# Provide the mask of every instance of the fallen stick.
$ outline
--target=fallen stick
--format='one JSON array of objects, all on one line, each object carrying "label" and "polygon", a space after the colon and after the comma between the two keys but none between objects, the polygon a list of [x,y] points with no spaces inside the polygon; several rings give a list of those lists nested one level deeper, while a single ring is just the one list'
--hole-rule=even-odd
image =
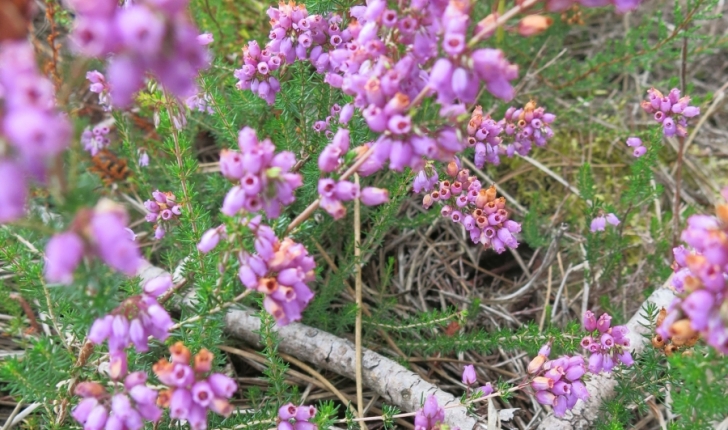
[{"label": "fallen stick", "polygon": [[[378,393],[387,402],[407,412],[419,410],[425,398],[430,395],[435,395],[440,406],[449,406],[460,402],[452,395],[423,380],[418,376],[392,360],[365,348],[362,355],[362,365],[363,383]],[[280,342],[278,350],[293,355],[320,367],[352,379],[355,377],[355,345],[349,341],[309,326],[298,323],[292,323],[284,327],[276,328]],[[261,347],[260,336],[254,332],[260,330],[260,319],[254,315],[252,311],[244,309],[229,310],[224,319],[228,333],[253,345]],[[458,427],[462,430],[472,430],[476,424],[476,419],[467,415],[464,407],[445,410],[445,422],[452,427]]]},{"label": "fallen stick", "polygon": [[[364,347],[362,355],[362,367],[363,383],[376,392],[387,402],[406,412],[413,412],[419,410],[425,399],[431,394],[435,396],[441,407],[460,404],[459,399],[423,380],[417,375],[395,362]],[[351,342],[315,328],[298,323],[292,323],[284,327],[277,327],[279,342],[278,350],[320,367],[351,379],[355,379],[355,347]],[[224,320],[226,330],[230,335],[243,340],[254,346],[261,347],[260,335],[254,332],[261,329],[260,319],[249,309],[232,309],[227,311]],[[445,411],[445,423],[453,427],[458,427],[462,430],[474,430],[478,420],[466,414],[466,407],[456,407]],[[137,273],[143,282],[168,274],[163,269],[148,264]],[[189,295],[183,301],[190,302]]]},{"label": "fallen stick", "polygon": [[[558,418],[553,415],[547,417],[540,423],[538,430],[573,430],[590,429],[596,427],[596,421],[599,417],[599,410],[602,403],[613,396],[617,383],[611,374],[600,373],[599,375],[593,376],[585,383],[590,396],[586,402],[579,401],[575,407],[562,418]],[[649,326],[650,322],[644,318],[643,309],[649,302],[653,303],[659,308],[668,306],[675,297],[672,291],[663,287],[653,292],[627,324],[633,354],[637,354],[643,350],[647,342],[643,334],[647,334],[648,330],[645,326]],[[669,285],[670,278],[665,285]]]}]

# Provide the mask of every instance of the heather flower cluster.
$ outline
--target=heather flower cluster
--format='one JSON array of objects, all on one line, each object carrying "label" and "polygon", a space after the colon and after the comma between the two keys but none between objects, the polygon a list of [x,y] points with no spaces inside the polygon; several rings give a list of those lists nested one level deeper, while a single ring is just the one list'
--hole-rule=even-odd
[{"label": "heather flower cluster", "polygon": [[191,111],[195,111],[206,113],[212,115],[214,112],[212,105],[212,100],[210,94],[202,92],[189,96],[185,100],[185,104]]},{"label": "heather flower cluster", "polygon": [[314,418],[317,412],[316,408],[313,406],[302,405],[297,407],[291,403],[289,403],[280,407],[278,413],[278,421],[277,430],[317,430],[318,426],[309,421]]},{"label": "heather flower cluster", "polygon": [[46,179],[46,165],[69,145],[72,132],[70,122],[66,116],[55,109],[55,90],[52,83],[40,73],[37,67],[33,45],[27,41],[5,41],[0,43],[0,185],[0,223],[11,222],[24,216],[30,178],[43,183]]},{"label": "heather flower cluster", "polygon": [[209,65],[210,57],[205,46],[207,39],[198,39],[199,34],[186,11],[188,0],[170,1],[140,0],[119,8],[117,0],[68,0],[68,4],[76,13],[72,38],[79,52],[90,57],[101,57],[112,55],[105,78],[94,72],[88,77],[92,84],[92,91],[100,93],[102,104],[106,105],[106,93],[110,96],[111,103],[118,107],[127,107],[132,101],[133,96],[144,84],[145,72],[150,71],[168,91],[179,97],[185,98],[197,92],[195,79],[199,71]]},{"label": "heather flower cluster", "polygon": [[286,151],[275,154],[275,145],[268,139],[259,142],[255,130],[245,127],[240,131],[238,141],[240,152],[233,150],[222,150],[220,158],[220,166],[223,176],[237,184],[226,195],[221,210],[225,215],[232,216],[243,210],[249,213],[254,213],[263,210],[268,218],[277,218],[281,213],[283,206],[291,204],[295,201],[294,191],[302,185],[302,178],[300,174],[290,172],[296,163],[294,154]]},{"label": "heather flower cluster", "polygon": [[[346,209],[342,203],[360,198],[362,203],[368,206],[378,205],[388,201],[388,190],[368,186],[361,191],[359,185],[347,180],[336,180],[332,178],[320,178],[318,184],[318,192],[320,196],[320,206],[335,219],[342,219],[346,213]],[[328,173],[336,171],[341,165],[343,155],[348,152],[350,141],[349,130],[341,127],[334,136],[332,142],[324,148],[318,159],[318,164],[321,171]]]},{"label": "heather flower cluster", "polygon": [[147,375],[143,372],[134,372],[127,375],[123,368],[123,374],[111,378],[119,382],[123,379],[123,384],[116,384],[114,393],[109,393],[101,384],[94,382],[82,382],[75,388],[75,394],[83,398],[72,412],[72,417],[87,430],[115,429],[138,430],[144,428],[144,422],[148,421],[156,423],[162,415],[162,411],[157,405],[158,392],[146,385]]},{"label": "heather flower cluster", "polygon": [[[725,317],[728,306],[728,288],[726,281],[728,274],[728,204],[724,203],[716,206],[716,216],[702,215],[694,215],[688,218],[688,225],[680,237],[690,248],[681,245],[673,250],[675,260],[673,266],[675,272],[672,283],[678,295],[674,302],[668,307],[666,316],[657,329],[657,334],[662,337],[663,342],[669,339],[675,347],[688,346],[694,344],[698,337],[702,336],[707,343],[723,354],[728,354],[728,324]],[[723,199],[728,200],[728,187],[722,190]]]},{"label": "heather flower cluster", "polygon": [[647,148],[643,144],[641,139],[637,137],[629,137],[626,141],[627,146],[634,148],[633,153],[634,157],[638,158],[643,156],[647,152]]},{"label": "heather flower cluster", "polygon": [[148,340],[150,336],[161,341],[167,340],[169,330],[173,325],[172,319],[165,309],[157,302],[157,298],[174,286],[170,274],[147,281],[144,286],[142,294],[125,299],[118,307],[107,315],[95,321],[88,334],[88,339],[95,344],[99,345],[107,341],[112,356],[133,344],[136,350],[140,352],[148,351]]},{"label": "heather flower cluster", "polygon": [[[365,175],[381,168],[389,158],[391,169],[401,171],[406,167],[422,169],[424,157],[446,161],[464,148],[464,141],[451,126],[427,134],[413,126],[410,114],[411,102],[435,90],[443,107],[442,117],[449,118],[465,110],[463,103],[473,102],[481,80],[485,81],[489,90],[504,98],[511,99],[513,90],[509,82],[517,76],[517,68],[507,63],[499,50],[483,49],[474,52],[475,62],[468,60],[470,52],[465,46],[464,38],[467,32],[469,4],[463,2],[449,6],[444,2],[414,3],[402,13],[387,7],[386,1],[378,0],[366,6],[353,6],[349,12],[355,19],[345,28],[341,28],[341,17],[334,14],[329,16],[309,15],[303,5],[290,4],[268,9],[272,27],[269,41],[262,53],[267,52],[272,59],[276,55],[290,64],[297,59],[310,61],[328,84],[354,97],[354,106],[360,109],[369,128],[378,133],[384,133],[376,143],[377,148],[369,166],[364,166],[361,171]],[[443,46],[451,57],[435,65],[429,73],[424,65],[435,57],[442,29],[447,29]],[[239,79],[245,69],[248,77],[257,77],[250,85],[265,78],[245,60],[245,67],[235,72]],[[383,42],[392,38],[411,47],[411,51],[401,55],[396,45]],[[453,47],[454,39],[462,40],[459,48]],[[317,127],[325,131],[323,121]],[[238,84],[247,88],[247,83]]]},{"label": "heather flower cluster", "polygon": [[[508,107],[503,119],[497,122],[488,116],[483,118],[482,106],[477,106],[473,112],[467,126],[468,136],[468,146],[475,148],[474,164],[480,169],[487,163],[497,165],[501,162],[499,156],[505,154],[510,158],[516,153],[523,155],[527,155],[534,145],[541,147],[545,145],[554,134],[549,125],[555,120],[555,115],[545,112],[544,107],[536,107],[535,102],[530,102],[523,108]],[[509,143],[499,146],[504,140]]]},{"label": "heather flower cluster", "polygon": [[535,391],[537,400],[540,404],[554,407],[554,416],[560,417],[564,416],[565,412],[573,408],[579,400],[588,400],[589,394],[582,380],[586,370],[583,356],[563,356],[555,360],[547,360],[550,353],[550,343],[540,349],[538,355],[529,364],[527,370],[529,374],[534,376],[531,382],[531,386]]},{"label": "heather flower cluster", "polygon": [[663,129],[663,134],[667,137],[677,136],[682,137],[687,136],[688,119],[699,115],[700,111],[698,107],[689,105],[690,101],[690,97],[686,96],[680,98],[680,91],[675,87],[665,96],[655,88],[651,88],[648,92],[648,100],[642,102],[641,107],[646,113],[654,115],[654,120],[662,125]]},{"label": "heather flower cluster", "polygon": [[135,276],[144,261],[127,227],[129,219],[124,207],[106,199],[101,199],[94,209],[83,209],[77,214],[68,231],[54,235],[47,244],[45,250],[45,276],[48,282],[56,283],[69,284],[73,281],[73,273],[84,257],[96,256],[112,268],[129,276]]},{"label": "heather flower cluster", "polygon": [[264,307],[276,320],[279,325],[286,325],[293,321],[300,320],[302,312],[311,300],[314,294],[307,285],[315,280],[315,262],[302,244],[294,242],[291,238],[286,238],[281,242],[270,227],[260,223],[260,216],[248,221],[248,226],[255,236],[254,246],[256,252],[252,254],[243,251],[239,256],[240,263],[239,278],[246,288],[265,294],[263,302]]},{"label": "heather flower cluster", "polygon": [[[505,198],[496,198],[496,187],[483,188],[481,182],[474,176],[470,176],[469,169],[460,169],[458,160],[448,163],[447,172],[453,180],[443,180],[435,184],[434,190],[424,196],[423,201],[423,207],[428,208],[436,202],[442,203],[440,211],[443,217],[450,218],[453,222],[462,224],[468,232],[472,241],[483,245],[487,248],[491,248],[498,253],[504,252],[506,247],[515,248],[519,245],[515,235],[521,228],[519,223],[509,219]],[[420,172],[415,180],[418,184],[415,188],[429,189],[430,182],[425,173]]]},{"label": "heather flower cluster", "polygon": [[176,197],[170,192],[161,193],[158,189],[152,193],[153,198],[144,202],[145,208],[149,211],[146,216],[146,221],[156,223],[155,228],[155,238],[158,240],[162,239],[169,227],[170,223],[178,219],[182,212],[182,206],[176,201]]},{"label": "heather flower cluster", "polygon": [[80,141],[86,151],[89,152],[91,156],[97,155],[99,151],[109,146],[110,140],[107,136],[110,131],[109,127],[102,125],[97,125],[92,129],[86,128],[81,135]]},{"label": "heather flower cluster", "polygon": [[586,311],[583,317],[583,328],[590,333],[581,340],[581,346],[592,354],[589,359],[588,368],[589,372],[597,374],[603,371],[609,374],[615,366],[620,363],[628,367],[632,365],[634,361],[628,349],[630,345],[629,332],[627,326],[611,326],[611,316],[605,312],[597,319],[592,311]]},{"label": "heather flower cluster", "polygon": [[613,226],[616,226],[620,224],[620,221],[616,215],[612,213],[608,213],[606,216],[602,214],[597,216],[591,221],[590,226],[590,230],[593,234],[599,231],[605,231],[607,223]]},{"label": "heather flower cluster", "polygon": [[266,101],[269,105],[273,105],[276,95],[280,90],[280,84],[277,78],[271,75],[271,73],[281,67],[283,61],[281,56],[266,49],[262,50],[256,41],[250,41],[247,46],[243,48],[243,65],[241,69],[235,70],[234,75],[239,80],[236,85],[237,88],[243,90],[250,90],[255,94]]},{"label": "heather flower cluster", "polygon": [[170,347],[171,361],[163,358],[153,365],[153,370],[158,379],[170,388],[160,391],[157,404],[170,410],[170,418],[178,420],[186,420],[193,430],[205,430],[207,426],[207,416],[208,410],[220,415],[227,417],[232,413],[233,407],[228,401],[237,390],[237,385],[233,379],[220,373],[210,373],[212,368],[213,354],[203,349],[192,357],[191,352],[181,341]]}]

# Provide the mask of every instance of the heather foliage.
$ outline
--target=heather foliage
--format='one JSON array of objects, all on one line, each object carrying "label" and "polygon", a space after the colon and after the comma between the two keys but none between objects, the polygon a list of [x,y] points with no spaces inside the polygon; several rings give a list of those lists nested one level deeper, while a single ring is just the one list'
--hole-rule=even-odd
[{"label": "heather foliage", "polygon": [[[454,407],[480,418],[518,408],[512,425],[522,428],[552,415],[560,418],[595,398],[590,382],[612,377],[618,385],[599,406],[598,428],[629,428],[659,412],[675,428],[712,428],[728,414],[728,183],[701,145],[698,130],[711,121],[723,93],[711,94],[685,77],[690,66],[727,53],[726,36],[718,34],[721,2],[706,0],[654,4],[628,0],[569,0],[472,2],[465,0],[268,3],[218,0],[71,0],[59,3],[8,2],[0,14],[28,24],[28,30],[0,31],[0,323],[10,345],[0,355],[0,391],[28,411],[16,425],[27,428],[112,429],[231,428],[305,430],[330,427],[443,429]],[[440,404],[436,395],[421,396],[418,410],[402,411],[370,386],[358,399],[351,381],[306,364],[312,357],[280,352],[281,328],[297,322],[345,338],[390,358],[460,399],[461,405]],[[226,312],[236,308],[253,310],[260,320],[257,349],[230,335]],[[665,309],[641,302],[664,285],[676,294]],[[634,313],[648,323],[627,327]],[[599,39],[620,21],[625,28]]]}]

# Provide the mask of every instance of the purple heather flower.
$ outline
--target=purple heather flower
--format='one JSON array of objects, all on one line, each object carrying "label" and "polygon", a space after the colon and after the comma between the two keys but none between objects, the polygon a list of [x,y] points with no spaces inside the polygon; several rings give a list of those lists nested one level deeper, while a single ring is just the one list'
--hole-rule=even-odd
[{"label": "purple heather flower", "polygon": [[477,381],[477,377],[474,366],[472,365],[468,365],[464,367],[464,368],[462,376],[462,380],[463,384],[468,385],[468,386],[476,383]]},{"label": "purple heather flower", "polygon": [[125,224],[116,213],[110,212],[103,212],[95,214],[91,221],[91,227],[98,254],[105,263],[117,270],[130,276],[134,276],[141,264],[142,259],[136,244],[130,239],[128,234],[125,229]]},{"label": "purple heather flower", "polygon": [[25,177],[21,168],[11,161],[0,159],[0,183],[6,184],[0,187],[0,224],[10,222],[20,218],[24,215],[27,196]]},{"label": "purple heather flower", "polygon": [[291,403],[281,406],[279,409],[278,417],[282,420],[287,421],[295,417],[297,410],[296,406]]},{"label": "purple heather flower", "polygon": [[339,123],[346,125],[351,119],[353,115],[354,111],[354,106],[350,102],[342,107],[340,112],[339,115]]},{"label": "purple heather flower", "polygon": [[210,44],[215,41],[212,33],[203,33],[197,36],[197,40],[199,44],[205,46]]},{"label": "purple heather flower", "polygon": [[647,150],[647,148],[643,146],[639,146],[634,149],[633,154],[634,157],[639,158],[646,154]]},{"label": "purple heather flower", "polygon": [[592,220],[590,228],[591,232],[594,233],[598,231],[604,231],[606,226],[606,220],[604,216],[600,215]]},{"label": "purple heather flower", "polygon": [[616,215],[612,213],[608,213],[606,216],[606,221],[610,224],[614,226],[616,226],[620,224],[620,220],[616,217]]},{"label": "purple heather flower", "polygon": [[632,147],[637,147],[642,146],[642,141],[640,138],[636,137],[629,137],[626,141],[627,146]]},{"label": "purple heather flower", "polygon": [[582,323],[585,330],[589,332],[596,330],[596,318],[594,314],[591,310],[587,310],[584,315]]},{"label": "purple heather flower", "polygon": [[545,405],[553,406],[556,399],[556,397],[552,392],[544,390],[540,391],[536,391],[536,399],[540,404]]},{"label": "purple heather flower", "polygon": [[489,382],[485,385],[480,387],[479,390],[481,391],[482,395],[483,396],[487,396],[493,393],[494,392],[494,388],[492,386],[490,382]]},{"label": "purple heather flower", "polygon": [[606,333],[609,329],[611,324],[611,320],[612,318],[609,314],[605,313],[601,315],[597,321],[597,330],[601,333]]},{"label": "purple heather flower", "polygon": [[590,373],[598,374],[602,370],[603,366],[603,362],[604,356],[600,353],[595,353],[590,356],[589,360],[588,369]]},{"label": "purple heather flower", "polygon": [[167,274],[154,278],[148,281],[144,284],[143,289],[144,293],[154,298],[156,298],[163,294],[173,287],[173,283],[171,275]]},{"label": "purple heather flower", "polygon": [[370,206],[374,206],[379,205],[385,203],[389,201],[388,192],[387,190],[373,187],[365,187],[361,192],[361,200],[364,205]]},{"label": "purple heather flower", "polygon": [[84,244],[81,238],[76,234],[72,232],[65,232],[54,236],[48,243],[45,250],[46,259],[45,274],[46,280],[53,283],[70,284],[73,280],[73,273],[83,257],[84,251]]},{"label": "purple heather flower", "polygon": [[217,227],[209,230],[204,233],[199,242],[197,246],[198,250],[204,254],[209,252],[216,247],[220,239],[220,231],[221,227]]}]

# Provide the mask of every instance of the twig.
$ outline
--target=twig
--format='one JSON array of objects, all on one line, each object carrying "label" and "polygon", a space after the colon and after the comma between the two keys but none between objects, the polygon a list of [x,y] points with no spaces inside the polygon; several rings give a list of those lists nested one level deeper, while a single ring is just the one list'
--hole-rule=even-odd
[{"label": "twig", "polygon": [[22,401],[19,401],[6,421],[2,428],[2,430],[7,430],[11,428],[13,424],[13,420],[20,410],[22,406]]},{"label": "twig", "polygon": [[12,428],[14,426],[19,423],[38,408],[43,405],[40,403],[32,403],[21,412],[16,415],[10,422],[8,429]]},{"label": "twig", "polygon": [[18,302],[29,320],[33,333],[39,334],[43,333],[38,323],[34,313],[32,309],[26,300],[18,293],[10,293],[8,296],[9,298]]},{"label": "twig", "polygon": [[[357,305],[355,328],[355,338],[356,360],[355,366],[356,372],[356,384],[357,406],[358,418],[364,418],[364,412],[362,368],[362,304],[363,300],[362,296],[361,249],[361,228],[360,205],[360,199],[356,198],[354,202],[354,255],[356,268],[355,283],[355,301]],[[354,173],[355,186],[359,187],[359,175]],[[362,421],[361,426],[362,430],[367,430],[366,426]]]},{"label": "twig", "polygon": [[549,265],[548,269],[547,286],[547,290],[544,299],[544,307],[541,316],[539,324],[539,332],[542,332],[545,321],[546,314],[550,300],[550,296],[552,287],[552,265]]}]

